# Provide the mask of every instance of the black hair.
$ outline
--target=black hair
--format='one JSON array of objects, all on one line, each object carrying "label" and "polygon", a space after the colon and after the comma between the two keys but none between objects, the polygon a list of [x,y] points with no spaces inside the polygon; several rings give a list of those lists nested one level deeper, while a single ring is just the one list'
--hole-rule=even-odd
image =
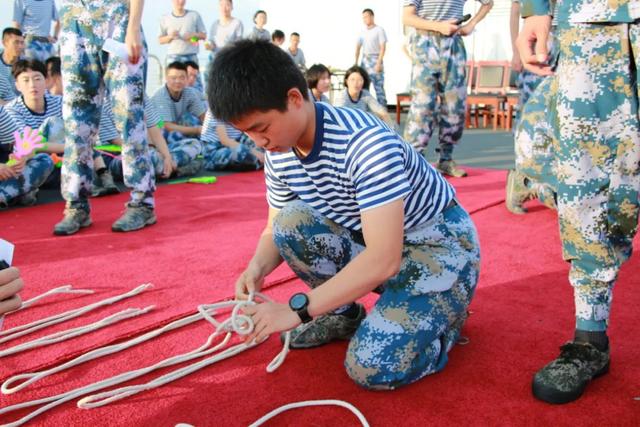
[{"label": "black hair", "polygon": [[290,36],[291,38],[291,36],[295,36],[300,37],[300,34],[296,32],[292,32]]},{"label": "black hair", "polygon": [[14,35],[20,37],[24,36],[21,30],[13,27],[8,27],[3,30],[2,37],[3,41],[7,36],[12,35]]},{"label": "black hair", "polygon": [[265,11],[263,10],[257,10],[254,15],[253,19],[254,23],[255,23],[257,16],[262,13],[263,14],[267,15]]},{"label": "black hair", "polygon": [[372,16],[376,16],[375,15],[372,9],[368,8],[365,8],[362,12],[362,14],[366,13],[370,13]]},{"label": "black hair", "polygon": [[364,81],[363,85],[363,89],[369,89],[371,80],[368,74],[365,69],[359,66],[355,65],[354,65],[345,72],[344,82],[345,88],[347,85],[347,80],[351,74],[355,73],[359,73],[362,77]]},{"label": "black hair", "polygon": [[41,73],[45,78],[47,76],[47,72],[45,64],[38,60],[32,59],[22,59],[14,63],[12,67],[12,75],[16,80],[20,74],[29,70]]},{"label": "black hair", "polygon": [[285,37],[285,35],[283,31],[277,29],[273,31],[272,36],[272,41],[274,41],[277,39],[284,39]]},{"label": "black hair", "polygon": [[288,93],[291,88],[298,88],[304,99],[308,101],[308,90],[304,76],[285,51],[269,42],[248,40],[244,39],[231,44],[219,51],[210,67],[207,88],[207,97],[212,115],[221,121],[230,122],[241,118],[247,114],[257,111],[265,112],[274,109],[282,112],[287,110]]},{"label": "black hair", "polygon": [[187,68],[189,67],[193,68],[197,70],[201,69],[200,68],[198,63],[194,61],[185,61],[184,64]]},{"label": "black hair", "polygon": [[323,74],[328,73],[331,77],[331,72],[325,65],[321,64],[313,64],[306,72],[306,77],[307,83],[309,88],[312,89],[316,88],[319,81]]},{"label": "black hair", "polygon": [[166,71],[167,72],[171,69],[173,69],[185,71],[185,73],[188,72],[186,64],[178,61],[174,61],[167,66]]},{"label": "black hair", "polygon": [[54,56],[49,58],[45,61],[45,65],[47,70],[47,75],[48,77],[59,76],[61,75],[61,58],[56,56]]}]

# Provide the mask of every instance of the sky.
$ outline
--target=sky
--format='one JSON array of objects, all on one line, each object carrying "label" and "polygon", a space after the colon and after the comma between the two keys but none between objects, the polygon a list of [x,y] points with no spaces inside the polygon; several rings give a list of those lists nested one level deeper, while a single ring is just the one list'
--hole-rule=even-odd
[{"label": "sky", "polygon": [[[377,24],[384,28],[388,36],[387,53],[385,57],[386,89],[389,100],[395,97],[389,95],[406,91],[409,87],[411,71],[410,60],[401,52],[404,38],[401,20],[403,0],[235,0],[233,15],[242,21],[246,32],[250,31],[253,26],[252,18],[255,10],[262,9],[268,13],[267,30],[281,29],[287,36],[294,31],[301,34],[300,48],[304,51],[308,66],[319,62],[331,68],[345,69],[353,65],[355,58],[355,45],[357,37],[363,27],[361,12],[364,8],[374,9]],[[511,0],[494,0],[495,5],[489,16],[476,29],[475,35],[465,38],[469,59],[510,59],[511,49],[508,33],[508,8]],[[157,42],[160,16],[171,11],[171,0],[146,0],[143,18],[143,25],[151,54],[164,61],[166,49]],[[207,28],[219,17],[217,0],[187,0],[187,8],[199,12]],[[0,28],[10,25],[13,8],[13,0],[0,0]],[[473,13],[479,6],[478,1],[467,1],[465,12]],[[154,81],[158,69],[152,58],[150,62],[150,82]],[[201,52],[201,66],[207,63],[206,54]]]}]

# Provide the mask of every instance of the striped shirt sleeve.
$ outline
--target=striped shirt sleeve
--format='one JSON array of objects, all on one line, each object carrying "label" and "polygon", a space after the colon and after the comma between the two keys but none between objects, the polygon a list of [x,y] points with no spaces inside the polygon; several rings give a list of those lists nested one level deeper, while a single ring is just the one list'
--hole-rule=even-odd
[{"label": "striped shirt sleeve", "polygon": [[400,140],[396,134],[383,127],[371,127],[363,129],[352,138],[347,156],[347,160],[345,164],[348,173],[355,188],[356,200],[361,212],[382,206],[398,199],[404,198],[411,193],[412,188],[408,178],[405,173],[405,159]]},{"label": "striped shirt sleeve", "polygon": [[0,99],[7,102],[12,100],[16,97],[15,93],[10,84],[8,80],[4,78],[1,74],[0,77]]},{"label": "striped shirt sleeve", "polygon": [[[272,162],[275,161],[272,158],[271,154],[267,152],[265,159],[265,178],[267,190],[267,201],[270,207],[278,210],[283,208],[287,203],[296,199],[297,195],[291,190],[287,184],[280,179],[275,172]],[[278,158],[274,159],[278,162]]]},{"label": "striped shirt sleeve", "polygon": [[387,110],[373,97],[369,91],[363,90],[362,98],[362,102],[364,102],[369,110],[370,111],[378,115],[383,115],[387,113]]},{"label": "striped shirt sleeve", "polygon": [[184,88],[183,96],[188,96],[186,110],[198,118],[208,110],[202,100],[202,97],[198,94],[197,90],[191,87]]},{"label": "striped shirt sleeve", "polygon": [[0,145],[13,144],[14,140],[13,133],[19,129],[18,126],[12,118],[2,106],[0,106]]},{"label": "striped shirt sleeve", "polygon": [[144,110],[146,126],[148,129],[157,126],[161,121],[158,111],[153,103],[148,96],[144,95]]}]

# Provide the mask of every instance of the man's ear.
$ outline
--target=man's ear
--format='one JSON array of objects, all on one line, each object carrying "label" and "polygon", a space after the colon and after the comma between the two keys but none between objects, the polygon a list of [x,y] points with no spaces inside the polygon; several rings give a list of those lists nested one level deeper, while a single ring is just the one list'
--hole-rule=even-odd
[{"label": "man's ear", "polygon": [[298,88],[291,88],[287,93],[287,104],[288,108],[293,107],[297,109],[301,108],[305,100],[302,94]]}]

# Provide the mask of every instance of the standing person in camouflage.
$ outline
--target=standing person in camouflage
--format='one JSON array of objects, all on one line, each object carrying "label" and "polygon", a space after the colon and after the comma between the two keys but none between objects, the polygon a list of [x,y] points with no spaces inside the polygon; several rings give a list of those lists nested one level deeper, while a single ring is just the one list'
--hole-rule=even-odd
[{"label": "standing person in camouflage", "polygon": [[[62,170],[62,194],[66,201],[64,219],[55,226],[53,234],[60,235],[74,234],[81,228],[91,225],[89,199],[91,194],[92,178],[92,147],[97,135],[105,89],[111,98],[116,125],[123,136],[124,180],[127,187],[132,188],[130,201],[126,204],[126,211],[112,226],[112,231],[133,231],[155,223],[154,200],[155,181],[147,147],[143,102],[144,93],[143,70],[146,60],[140,23],[144,4],[143,0],[118,1],[114,0],[63,0],[61,9],[62,29],[60,41],[64,90],[63,116],[66,128],[65,154]],[[111,38],[118,42],[124,42],[128,55],[127,59],[102,51],[103,43]]]},{"label": "standing person in camouflage", "polygon": [[[640,125],[638,115],[637,59],[640,55],[640,0],[622,2],[574,0],[558,3],[557,14],[560,53],[557,71],[558,87],[557,104],[559,137],[553,150],[558,174],[558,211],[564,259],[571,263],[569,281],[573,287],[576,321],[574,340],[562,346],[560,355],[535,374],[532,386],[534,397],[552,403],[566,403],[579,398],[592,379],[608,372],[610,360],[609,340],[607,334],[613,289],[621,264],[630,257],[638,222],[638,194],[640,187]],[[549,0],[524,0],[522,9],[525,25],[518,39],[518,47],[525,67],[541,75],[551,75],[552,71],[547,62],[547,41],[551,24],[551,6]]]},{"label": "standing person in camouflage", "polygon": [[464,25],[457,24],[463,16],[464,0],[404,0],[403,24],[417,29],[412,39],[412,58],[413,62],[411,92],[412,100],[403,138],[409,142],[419,151],[425,149],[431,137],[436,123],[439,128],[439,160],[436,167],[441,173],[455,177],[465,177],[467,172],[457,167],[452,155],[454,147],[462,137],[466,104],[466,52],[462,37],[471,34],[475,27],[487,14],[493,6],[493,0],[477,0],[483,4],[477,14]]},{"label": "standing person in camouflage", "polygon": [[385,54],[387,39],[386,34],[383,28],[375,24],[373,10],[367,8],[363,10],[362,14],[365,27],[358,39],[356,47],[355,62],[357,64],[362,49],[362,60],[360,66],[366,70],[374,86],[377,101],[381,106],[387,107],[387,101],[384,86],[384,78],[383,59]]},{"label": "standing person in camouflage", "polygon": [[[57,9],[55,4],[55,0],[14,0],[13,26],[23,31],[25,38],[25,57],[28,59],[36,59],[44,63],[45,61],[56,53],[54,45],[57,41],[60,29],[60,22]],[[53,34],[51,34],[51,22],[55,22]]]}]

